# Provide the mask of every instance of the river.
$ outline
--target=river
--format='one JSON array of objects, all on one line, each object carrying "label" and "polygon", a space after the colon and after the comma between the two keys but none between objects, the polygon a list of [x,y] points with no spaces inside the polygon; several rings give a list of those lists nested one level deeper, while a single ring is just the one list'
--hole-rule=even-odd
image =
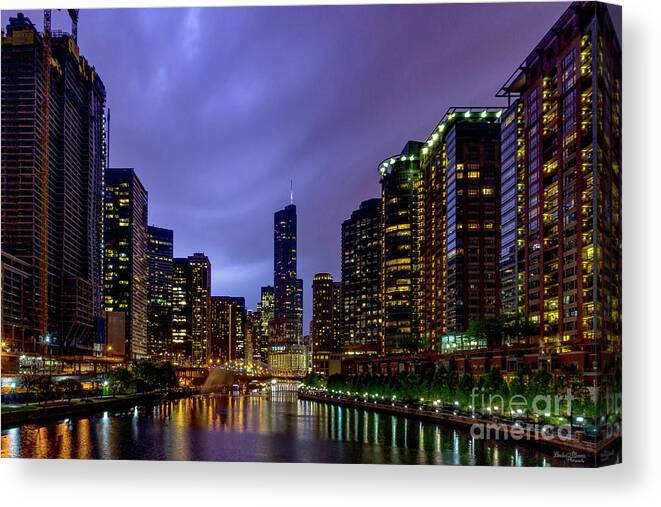
[{"label": "river", "polygon": [[105,412],[86,417],[19,426],[2,430],[1,457],[49,458],[234,461],[263,462],[313,462],[330,463],[540,466],[568,465],[553,458],[553,452],[517,445],[512,442],[497,442],[472,439],[469,433],[405,417],[386,415],[360,409],[346,408],[315,402],[298,400],[294,391],[276,389],[271,394],[251,395],[202,395],[119,411]]}]

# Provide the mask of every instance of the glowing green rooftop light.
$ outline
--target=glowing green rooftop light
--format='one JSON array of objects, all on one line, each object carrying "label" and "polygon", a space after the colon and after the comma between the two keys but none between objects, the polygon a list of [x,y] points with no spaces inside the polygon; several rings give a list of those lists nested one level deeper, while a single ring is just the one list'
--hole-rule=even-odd
[{"label": "glowing green rooftop light", "polygon": [[445,127],[445,124],[440,124],[438,128],[438,129],[441,133],[444,129]]},{"label": "glowing green rooftop light", "polygon": [[435,142],[436,142],[438,138],[438,134],[436,133],[435,132],[432,136],[432,140]]},{"label": "glowing green rooftop light", "polygon": [[464,114],[465,117],[468,118],[469,118],[471,114],[470,110],[467,110]]},{"label": "glowing green rooftop light", "polygon": [[406,157],[405,155],[401,157],[400,160],[402,161],[406,161]]},{"label": "glowing green rooftop light", "polygon": [[481,116],[480,114],[481,118],[485,118],[487,115],[487,110],[485,109],[481,114]]},{"label": "glowing green rooftop light", "polygon": [[500,118],[502,114],[502,110],[498,110],[496,113],[496,117],[499,118]]},{"label": "glowing green rooftop light", "polygon": [[422,153],[423,155],[427,154],[428,150],[428,148],[427,147],[423,147],[422,149]]}]

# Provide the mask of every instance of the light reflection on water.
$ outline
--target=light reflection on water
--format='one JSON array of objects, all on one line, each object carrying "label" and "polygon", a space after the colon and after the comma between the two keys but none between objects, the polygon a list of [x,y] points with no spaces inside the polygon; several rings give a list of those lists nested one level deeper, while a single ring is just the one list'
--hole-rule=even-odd
[{"label": "light reflection on water", "polygon": [[536,466],[565,464],[554,462],[552,452],[545,452],[504,442],[498,443],[473,440],[468,433],[408,418],[296,399],[296,394],[290,391],[276,392],[269,396],[225,396],[203,395],[120,411],[103,412],[93,416],[38,425],[30,424],[2,430],[2,457],[129,459],[306,462]]}]

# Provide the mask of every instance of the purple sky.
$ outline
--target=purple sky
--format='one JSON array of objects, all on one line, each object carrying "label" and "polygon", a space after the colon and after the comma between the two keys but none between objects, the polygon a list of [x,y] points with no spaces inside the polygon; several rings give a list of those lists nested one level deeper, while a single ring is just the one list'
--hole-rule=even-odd
[{"label": "purple sky", "polygon": [[[203,250],[212,260],[214,294],[245,296],[248,307],[255,308],[261,286],[273,283],[273,212],[289,202],[289,179],[294,178],[294,197],[298,208],[299,274],[304,280],[306,330],[311,316],[311,277],[317,272],[330,272],[340,279],[340,225],[363,200],[380,195],[377,163],[400,150],[408,139],[424,140],[449,106],[501,104],[493,95],[569,4],[565,3],[488,4],[243,8],[82,10],[79,23],[79,44],[83,55],[96,67],[106,86],[111,114],[111,166],[134,167],[149,193],[149,223],[174,230],[176,257]],[[53,28],[70,29],[67,13],[53,12]],[[24,11],[42,29],[42,12]],[[2,26],[15,11],[2,11]]]}]

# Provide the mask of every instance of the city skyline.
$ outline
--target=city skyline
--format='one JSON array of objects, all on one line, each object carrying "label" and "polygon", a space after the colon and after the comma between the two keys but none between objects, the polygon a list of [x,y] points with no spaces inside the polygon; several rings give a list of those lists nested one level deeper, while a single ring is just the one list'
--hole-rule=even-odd
[{"label": "city skyline", "polygon": [[[622,48],[608,6],[590,2],[571,2],[530,48],[521,62],[504,71],[502,58],[468,55],[486,39],[508,58],[513,53],[502,48],[518,28],[499,21],[495,37],[486,24],[489,7],[442,6],[463,29],[443,32],[448,48],[434,38],[446,18],[440,14],[430,37],[438,50],[428,59],[408,37],[407,7],[380,7],[354,32],[363,8],[324,8],[330,15],[315,19],[315,10],[297,9],[294,17],[271,10],[267,29],[242,33],[249,70],[274,47],[282,60],[276,70],[261,65],[269,106],[227,95],[226,82],[245,77],[245,67],[224,69],[223,55],[173,54],[176,79],[160,69],[162,93],[143,87],[141,108],[130,111],[144,143],[139,154],[150,163],[167,154],[153,188],[139,170],[140,159],[123,165],[107,155],[114,130],[105,80],[78,40],[79,9],[68,9],[69,31],[52,22],[52,9],[43,10],[43,31],[22,11],[10,18],[2,38],[2,228],[9,239],[2,244],[2,403],[19,432],[3,433],[3,455],[69,457],[55,445],[23,450],[30,422],[53,415],[93,415],[106,408],[134,407],[133,420],[150,421],[152,412],[139,413],[138,406],[173,404],[168,419],[177,420],[175,405],[191,414],[197,403],[217,405],[208,415],[225,425],[218,399],[228,400],[231,418],[254,405],[261,423],[271,418],[262,409],[273,410],[279,422],[306,414],[311,407],[334,407],[310,413],[325,430],[320,439],[377,443],[382,451],[398,449],[397,418],[408,417],[462,430],[477,454],[465,460],[447,455],[439,438],[417,434],[431,463],[504,464],[495,455],[502,432],[513,455],[504,459],[510,466],[575,464],[550,448],[580,456],[576,466],[598,466],[621,461],[622,379]],[[398,12],[404,21],[389,28],[391,40],[371,40],[340,61],[341,52]],[[450,105],[438,114],[431,99],[418,115],[418,101],[439,76],[454,87],[442,96]],[[204,39],[205,29],[190,23],[200,10],[182,13],[182,37],[191,52]],[[337,461],[337,450],[325,457],[320,445],[311,459],[270,449],[256,461]],[[213,444],[211,452],[174,458],[243,461],[250,455]],[[271,241],[268,274],[253,281],[260,291],[259,302],[250,304],[248,279],[260,275],[261,241]],[[149,124],[149,109],[160,102],[176,126],[177,137]],[[360,437],[356,408],[368,419],[376,410],[392,420]],[[287,140],[294,133],[305,148],[286,164],[269,149],[296,150]],[[312,84],[320,51],[328,74],[343,70],[340,77]],[[161,224],[154,195],[178,213],[175,223]],[[285,171],[290,173],[287,204],[271,205]],[[307,68],[285,81],[281,71],[291,56]],[[390,144],[392,135],[401,135],[396,146],[368,163],[359,158]],[[225,247],[241,255],[236,265],[224,266],[216,251]],[[346,455],[339,462],[398,462],[385,454],[378,458]],[[180,257],[179,229],[198,240]],[[373,185],[361,182],[364,176],[379,186],[377,197],[353,199]],[[416,35],[431,26],[416,7]],[[293,183],[304,166],[302,207]],[[192,97],[183,85],[193,80],[196,103],[181,111]],[[294,39],[305,55],[286,51],[283,44]],[[157,444],[158,459],[173,459],[167,446]],[[234,273],[235,289],[223,285],[224,272]],[[491,99],[478,99],[485,83],[493,86]],[[183,152],[188,171],[171,170]],[[500,70],[500,85],[490,83],[492,65]],[[240,142],[248,126],[253,138],[249,149]],[[323,424],[327,415],[353,431]],[[536,449],[518,454],[521,437]],[[311,27],[319,46],[303,44]],[[372,116],[366,95],[382,104]],[[155,49],[141,61],[146,67],[159,55]],[[109,450],[108,442],[99,442],[92,455]],[[263,436],[273,431],[272,421],[256,431]],[[335,128],[317,141],[320,125]],[[273,213],[270,231],[258,224]],[[341,280],[328,268],[341,262]],[[430,110],[436,119],[420,133]],[[155,430],[158,435],[168,422],[159,418]],[[238,146],[243,156],[235,161],[230,154]],[[404,423],[403,448],[411,442]],[[149,152],[159,133],[158,154]],[[332,34],[332,50],[321,44]],[[196,67],[197,57],[213,63]],[[180,94],[164,104],[173,88]],[[452,95],[461,85],[462,100]],[[392,103],[399,114],[391,122]]]},{"label": "city skyline", "polygon": [[[150,196],[149,224],[174,230],[174,256],[184,257],[203,250],[212,262],[212,293],[245,297],[248,309],[257,307],[261,286],[272,283],[272,213],[289,202],[290,178],[294,179],[294,201],[299,211],[299,275],[304,281],[304,328],[307,335],[312,310],[311,285],[314,273],[329,272],[339,280],[341,224],[362,201],[380,195],[377,165],[385,156],[398,152],[408,139],[424,139],[447,107],[463,103],[504,105],[492,95],[502,81],[502,68],[515,68],[568,3],[541,4],[392,6],[347,6],[332,8],[231,8],[215,9],[82,10],[78,41],[87,57],[102,74],[111,111],[111,167],[134,167]],[[310,74],[287,72],[288,65],[272,68],[262,51],[266,42],[274,44],[278,51],[295,50],[291,62],[310,62]],[[202,71],[192,66],[209,60],[216,47],[228,41],[243,57],[221,52],[220,76],[194,83]],[[378,27],[390,26],[393,17],[398,18],[397,33],[420,32],[419,40],[394,48],[391,33]],[[185,79],[152,67],[160,51],[171,54],[172,67],[191,72]],[[342,66],[342,76],[322,77],[318,72],[344,59],[350,50],[353,64]],[[302,28],[296,36],[286,35],[279,21],[294,15]],[[480,66],[482,78],[468,98],[461,83],[472,82],[471,67]],[[170,30],[156,31],[159,26],[195,31],[197,37],[171,37]],[[346,43],[331,48],[317,36],[320,29],[331,40],[341,33]],[[53,27],[68,30],[67,13],[53,12]],[[238,29],[260,35],[237,49]],[[193,114],[190,132],[175,132],[172,121],[185,121]],[[397,108],[382,108],[392,97],[408,94],[410,98]],[[415,72],[421,61],[440,64],[423,75]],[[40,28],[42,11],[23,11]],[[448,16],[447,29],[438,29],[439,9]],[[503,23],[518,26],[514,36],[499,30]],[[362,89],[348,90],[349,81],[362,81],[369,94]],[[113,37],[112,26],[121,25],[128,37]],[[224,117],[238,122],[235,132],[229,135]],[[194,154],[184,148],[194,139],[201,139]],[[202,47],[216,26],[222,26],[222,33],[213,32],[212,45]],[[457,31],[461,25],[461,37],[469,37],[472,44],[460,44]],[[215,154],[218,143],[215,133],[228,135]],[[15,11],[2,11],[3,27]],[[144,100],[143,85],[150,91],[151,99]],[[610,13],[619,27],[619,10]],[[279,100],[269,99],[265,91],[272,90]],[[345,125],[360,125],[360,130],[347,130]],[[235,166],[238,179],[227,178]],[[392,73],[387,68],[396,67],[405,71]],[[199,168],[193,173],[188,167],[192,162]],[[134,110],[144,111],[136,122]],[[277,21],[265,26],[266,18]],[[325,85],[315,87],[320,77]],[[328,144],[317,139],[333,139]],[[301,156],[284,153],[293,150]]]}]

